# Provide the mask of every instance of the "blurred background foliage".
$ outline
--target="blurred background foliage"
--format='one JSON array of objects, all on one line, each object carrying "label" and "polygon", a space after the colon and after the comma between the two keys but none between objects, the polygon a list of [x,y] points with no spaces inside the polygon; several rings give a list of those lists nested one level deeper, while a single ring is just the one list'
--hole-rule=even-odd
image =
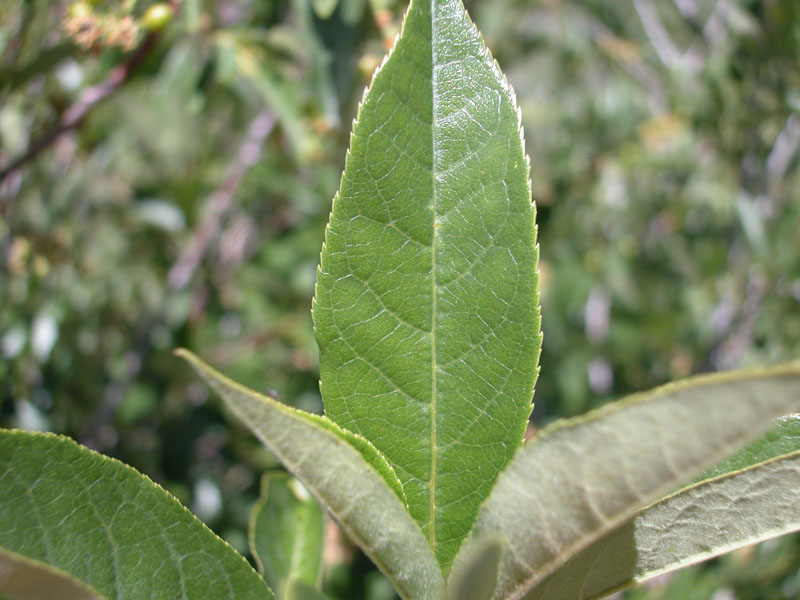
[{"label": "blurred background foliage", "polygon": [[[258,474],[277,465],[170,352],[181,345],[194,350],[233,377],[307,410],[320,411],[316,350],[309,312],[323,230],[344,162],[349,130],[364,87],[397,32],[405,3],[398,0],[185,0],[156,5],[143,0],[2,0],[0,12],[0,426],[57,431],[132,465],[166,487],[240,551],[247,553],[245,524],[258,492]],[[544,344],[533,425],[579,413],[622,394],[700,372],[800,358],[800,4],[795,0],[473,0],[465,3],[518,94],[531,158],[540,232]],[[791,535],[655,581],[624,598],[730,600],[800,598],[800,539]],[[331,529],[326,590],[333,598],[393,599],[392,590],[370,563]]]}]

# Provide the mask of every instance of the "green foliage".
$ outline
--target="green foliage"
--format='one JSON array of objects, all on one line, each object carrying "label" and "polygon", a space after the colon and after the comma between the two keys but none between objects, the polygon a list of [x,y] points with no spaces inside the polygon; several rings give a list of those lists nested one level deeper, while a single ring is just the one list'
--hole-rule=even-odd
[{"label": "green foliage", "polygon": [[694,485],[659,501],[623,523],[575,556],[525,598],[556,600],[579,597],[592,598],[604,597],[614,590],[627,587],[681,567],[717,556],[721,539],[730,549],[746,547],[784,532],[797,530],[800,517],[796,499],[800,488],[800,452],[795,452]]},{"label": "green foliage", "polygon": [[[551,576],[568,560],[606,536],[615,538],[618,525],[635,518],[645,523],[656,514],[648,505],[768,428],[776,418],[797,408],[800,366],[695,378],[636,396],[578,420],[557,423],[499,466],[502,473],[487,497],[467,476],[450,487],[439,481],[438,435],[474,407],[477,414],[445,440],[451,464],[491,472],[492,456],[483,465],[473,451],[510,443],[505,436],[517,421],[512,410],[493,413],[486,408],[505,394],[513,407],[521,399],[505,388],[513,369],[497,369],[494,359],[505,347],[490,352],[480,347],[489,339],[504,339],[505,322],[491,326],[498,305],[514,316],[520,274],[535,266],[532,235],[513,238],[528,243],[529,254],[505,250],[514,268],[501,261],[484,271],[493,254],[478,242],[496,220],[505,224],[513,197],[506,181],[523,162],[521,152],[493,153],[495,138],[507,149],[511,135],[493,123],[515,123],[513,97],[503,119],[503,81],[496,78],[497,89],[485,83],[468,100],[446,75],[437,86],[437,72],[460,73],[483,62],[490,71],[495,66],[487,52],[477,52],[459,36],[474,32],[458,4],[445,1],[434,6],[412,2],[396,47],[366,93],[323,248],[314,313],[321,354],[321,388],[328,416],[367,439],[401,477],[404,506],[381,503],[394,476],[375,484],[370,464],[351,454],[341,457],[319,432],[294,430],[274,401],[237,386],[187,353],[182,353],[243,420],[350,530],[404,598],[441,598],[468,590],[480,598],[566,597],[603,594],[663,570],[664,564],[674,569],[694,560],[696,553],[677,543],[667,544],[656,559],[640,565],[610,561],[602,572],[603,584],[586,581],[591,571],[577,556],[577,570],[560,580]],[[707,557],[800,527],[794,507],[784,499],[796,495],[792,484],[770,504],[738,516],[750,522],[749,534],[727,533],[731,515],[715,518],[714,491],[751,481],[777,468],[760,457],[751,466],[751,477],[713,479],[675,495],[704,511],[714,532],[698,543]],[[396,559],[420,543],[408,517],[415,518],[442,568],[434,578],[426,547],[415,564]],[[450,364],[438,359],[452,347],[461,348],[456,360],[476,382],[447,387]],[[623,528],[628,557],[658,546],[659,535],[632,536]],[[481,161],[484,148],[491,162],[510,160],[498,189],[481,180],[493,171]],[[480,511],[438,510],[440,496],[447,499],[446,507],[477,494]],[[485,387],[498,393],[485,406],[466,398],[466,390]],[[453,133],[466,130],[473,141],[472,122],[484,136],[477,152]],[[440,546],[436,527],[451,533],[456,568],[449,574],[453,555]],[[439,63],[436,40],[438,26],[454,44]],[[394,121],[399,113],[399,122],[432,123],[430,136],[424,127],[409,132]],[[474,209],[479,231],[466,236],[461,232]],[[456,189],[455,199],[440,212],[439,193],[448,199],[448,182]],[[500,110],[487,110],[483,92],[501,99]],[[432,81],[427,81],[426,43],[431,40]],[[332,458],[343,465],[332,484],[328,467]],[[523,303],[521,313],[538,326],[538,314]],[[485,244],[501,247],[502,227]],[[524,339],[524,332],[512,331],[505,345]],[[453,402],[446,399],[449,389],[459,390]],[[470,189],[480,189],[475,208]],[[482,557],[488,570],[473,568]],[[463,158],[450,165],[442,156]],[[354,497],[368,502],[354,509]],[[304,440],[299,462],[297,439]],[[448,144],[461,140],[458,153]],[[486,289],[491,301],[479,301]],[[438,106],[447,106],[439,121]],[[467,72],[466,81],[481,79]]]},{"label": "green foliage", "polygon": [[296,584],[288,582],[300,581],[314,588],[318,587],[322,576],[322,559],[325,518],[320,506],[298,481],[280,473],[268,473],[262,480],[262,497],[251,513],[249,532],[249,540],[252,553],[258,563],[260,572],[269,586],[276,591]]},{"label": "green foliage", "polygon": [[[531,597],[560,597],[558,588],[537,594],[539,583],[571,556],[608,533],[643,508],[742,444],[774,423],[775,418],[797,408],[800,366],[749,373],[745,371],[693,378],[623,400],[582,417],[553,424],[519,452],[500,478],[478,515],[473,532],[473,544],[482,542],[480,538],[502,536],[509,547],[501,565],[496,598],[524,597],[531,590]],[[785,496],[781,493],[783,527],[774,527],[771,520],[775,513],[744,509],[736,517],[766,535],[767,530],[776,535],[800,528],[797,511],[785,503]],[[719,535],[705,539],[707,556],[713,556],[737,547],[735,537],[714,517],[715,509],[708,508],[708,523]],[[680,544],[666,544],[660,553],[676,568],[682,565]],[[572,591],[583,592],[582,578],[593,572],[593,568],[574,571],[565,578]],[[612,577],[613,570],[627,568],[627,563],[609,560],[601,577]],[[646,539],[648,546],[663,543],[659,528]],[[783,492],[794,498],[793,481],[788,480]],[[631,543],[631,555],[646,550]],[[772,457],[755,456],[755,466]],[[691,539],[691,526],[682,533]],[[469,543],[462,551],[469,556]],[[724,515],[726,525],[731,516]]]},{"label": "green foliage", "polygon": [[226,401],[228,405],[254,432],[288,469],[300,479],[328,509],[349,535],[381,569],[405,598],[439,598],[444,590],[444,581],[428,542],[411,517],[394,472],[383,457],[367,439],[341,428],[327,418],[292,409],[241,386],[223,376],[186,351],[180,351],[180,355],[187,359],[197,371]]},{"label": "green foliage", "polygon": [[[321,409],[314,338],[308,311],[323,228],[342,166],[347,130],[364,83],[397,30],[404,4],[391,0],[289,1],[244,4],[184,1],[141,65],[109,100],[90,111],[81,125],[0,183],[0,424],[58,431],[133,465],[166,487],[243,553],[248,511],[259,495],[259,472],[277,465],[241,428],[226,426],[226,415],[169,355],[174,346],[201,348],[210,361],[259,390],[274,388],[283,400],[315,413]],[[798,6],[794,0],[674,3],[639,0],[635,6],[585,0],[567,3],[501,0],[466,4],[516,90],[527,130],[542,247],[541,282],[545,337],[534,421],[537,427],[559,416],[576,414],[607,399],[697,372],[776,362],[800,356],[800,258],[796,243],[800,207],[792,195],[797,188]],[[112,45],[83,50],[61,25],[69,3],[15,0],[0,4],[0,170],[51,129],[93,84],[103,81],[132,55]],[[706,600],[721,591],[749,600],[796,597],[800,546],[794,536],[754,549],[746,549],[624,593],[626,598]],[[252,122],[266,108],[279,118],[261,156],[245,175],[184,288],[169,285],[171,270],[200,229]],[[387,585],[346,543],[338,558],[328,559],[325,593],[338,598],[388,599]],[[140,18],[152,3],[105,1],[90,6],[98,16]],[[664,26],[662,37],[651,36],[653,22]],[[664,39],[678,50],[664,53]]]},{"label": "green foliage", "polygon": [[800,450],[800,415],[795,414],[780,418],[775,427],[736,454],[719,463],[707,471],[698,479],[698,483],[729,474],[736,471],[749,468],[758,463],[767,462],[784,455],[790,455]]},{"label": "green foliage", "polygon": [[512,93],[458,2],[413,2],[395,48],[377,73],[361,105],[339,193],[335,196],[319,269],[314,307],[315,328],[320,346],[321,391],[327,417],[370,440],[393,466],[403,484],[410,511],[434,549],[442,566],[447,568],[496,477],[520,445],[530,411],[540,341],[539,332],[534,219],[518,116]]},{"label": "green foliage", "polygon": [[[90,586],[105,598],[148,598],[205,597],[260,600],[273,597],[269,589],[242,557],[216,536],[170,495],[129,467],[79,446],[71,440],[53,435],[1,430],[0,435],[0,488],[2,492],[2,510],[0,514],[0,547],[27,559],[49,565]],[[16,572],[7,583],[13,587],[25,572]]]},{"label": "green foliage", "polygon": [[293,578],[288,581],[285,596],[287,600],[325,600],[325,597],[316,588],[297,578]]}]

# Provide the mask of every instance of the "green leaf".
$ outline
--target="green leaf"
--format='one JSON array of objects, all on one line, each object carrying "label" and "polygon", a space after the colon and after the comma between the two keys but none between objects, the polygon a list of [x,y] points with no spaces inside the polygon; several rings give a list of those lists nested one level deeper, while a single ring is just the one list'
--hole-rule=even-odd
[{"label": "green leaf", "polygon": [[776,426],[770,429],[755,441],[734,455],[724,460],[705,472],[696,482],[699,482],[753,466],[780,456],[789,454],[800,450],[800,415],[794,414],[780,418]]},{"label": "green leaf", "polygon": [[285,596],[281,593],[289,579],[294,578],[303,581],[314,588],[320,583],[325,531],[325,516],[320,506],[298,481],[282,473],[269,473],[262,478],[261,497],[251,514],[249,528],[250,548],[262,574],[269,586],[278,591],[279,598]]},{"label": "green leaf", "polygon": [[243,558],[205,526],[174,498],[134,469],[82,447],[69,439],[48,434],[0,430],[0,548],[53,567],[90,586],[109,599],[173,600],[177,598],[257,600],[274,597],[264,582]]},{"label": "green leaf", "polygon": [[534,215],[518,114],[513,93],[458,0],[413,0],[397,43],[365,94],[354,129],[339,192],[335,198],[322,252],[313,312],[320,352],[321,388],[327,417],[368,439],[384,454],[402,481],[411,514],[420,524],[443,567],[447,568],[499,473],[520,446],[530,409],[540,344]]},{"label": "green leaf", "polygon": [[11,600],[51,600],[56,597],[60,600],[105,600],[98,592],[64,572],[45,564],[5,550],[0,547],[0,598],[7,598]]},{"label": "green leaf", "polygon": [[440,599],[444,592],[443,577],[433,554],[417,524],[410,516],[400,495],[402,491],[389,465],[369,442],[341,428],[326,418],[299,411],[237,384],[216,371],[185,349],[176,353],[185,358],[205,381],[222,396],[228,406],[311,492],[326,506],[350,536],[385,574],[403,598],[424,599]]},{"label": "green leaf", "polygon": [[763,432],[777,418],[800,406],[800,365],[795,364],[759,371],[728,373],[697,377],[632,397],[576,419],[563,421],[545,430],[516,456],[481,509],[471,540],[462,552],[485,536],[504,535],[508,549],[502,560],[496,598],[519,598],[575,554],[620,525],[641,509]]},{"label": "green leaf", "polygon": [[713,469],[715,476],[690,486],[647,507],[575,556],[525,596],[527,600],[567,600],[598,598],[662,574],[745,546],[800,529],[800,416],[782,418],[780,424],[746,449]]},{"label": "green leaf", "polygon": [[290,579],[286,587],[285,600],[326,600],[326,597],[314,587],[299,579]]}]

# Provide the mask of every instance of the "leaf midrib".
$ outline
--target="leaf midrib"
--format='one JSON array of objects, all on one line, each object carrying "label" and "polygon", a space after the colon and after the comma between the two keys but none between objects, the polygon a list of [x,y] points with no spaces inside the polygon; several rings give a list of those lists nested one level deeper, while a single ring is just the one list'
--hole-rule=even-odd
[{"label": "leaf midrib", "polygon": [[437,107],[437,80],[435,40],[436,31],[435,6],[435,0],[430,0],[431,36],[431,89],[432,93],[431,120],[432,167],[431,172],[432,198],[431,217],[432,221],[431,254],[432,317],[431,326],[431,366],[432,370],[431,403],[431,468],[429,496],[429,538],[431,547],[435,550],[436,546],[436,492],[437,458],[438,452],[436,418],[437,408],[437,378],[438,370],[436,346],[437,297],[438,293],[436,277],[436,255],[438,232],[436,169],[437,131],[436,123]]}]

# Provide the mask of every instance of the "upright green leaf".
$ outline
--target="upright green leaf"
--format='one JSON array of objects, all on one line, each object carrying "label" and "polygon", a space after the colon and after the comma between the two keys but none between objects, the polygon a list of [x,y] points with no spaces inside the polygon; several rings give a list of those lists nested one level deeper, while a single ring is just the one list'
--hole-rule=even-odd
[{"label": "upright green leaf", "polygon": [[105,600],[97,591],[64,572],[45,564],[19,555],[0,548],[0,599],[17,600],[51,600],[56,597],[60,600]]},{"label": "upright green leaf", "polygon": [[240,555],[213,533],[176,500],[134,469],[82,447],[69,439],[47,434],[0,430],[0,548],[28,559],[49,565],[86,584],[110,600],[155,600],[196,599],[263,600],[274,597],[265,583]]},{"label": "upright green leaf", "polygon": [[387,576],[402,598],[418,600],[438,600],[445,594],[443,577],[435,558],[416,522],[411,518],[401,497],[402,491],[389,465],[369,442],[341,428],[326,418],[296,410],[237,384],[211,368],[190,352],[181,349],[178,354],[187,360],[204,380],[221,395],[227,404],[282,462],[330,511],[350,536]]},{"label": "upright green leaf", "polygon": [[778,417],[800,407],[800,364],[759,371],[731,373],[697,377],[634,396],[583,417],[561,422],[542,432],[515,457],[480,510],[471,540],[461,549],[464,557],[469,556],[470,547],[486,536],[504,536],[507,548],[501,563],[498,586],[494,599],[520,598],[572,556],[616,528],[642,508],[762,433]]},{"label": "upright green leaf", "polygon": [[782,418],[778,425],[753,444],[708,472],[705,479],[650,505],[573,557],[525,596],[526,600],[580,600],[600,597],[659,575],[745,546],[800,529],[800,415]]},{"label": "upright green leaf", "polygon": [[540,344],[534,215],[518,114],[513,93],[458,0],[413,0],[397,43],[365,94],[354,129],[339,192],[335,199],[322,253],[313,313],[321,355],[321,387],[327,417],[368,439],[385,455],[403,484],[411,513],[420,524],[444,568],[448,566],[496,478],[521,444],[529,412]]},{"label": "upright green leaf", "polygon": [[267,583],[283,597],[288,580],[295,578],[315,588],[320,583],[324,540],[324,514],[319,504],[296,480],[283,473],[270,473],[263,477],[261,496],[250,517],[249,536],[251,550]]}]

